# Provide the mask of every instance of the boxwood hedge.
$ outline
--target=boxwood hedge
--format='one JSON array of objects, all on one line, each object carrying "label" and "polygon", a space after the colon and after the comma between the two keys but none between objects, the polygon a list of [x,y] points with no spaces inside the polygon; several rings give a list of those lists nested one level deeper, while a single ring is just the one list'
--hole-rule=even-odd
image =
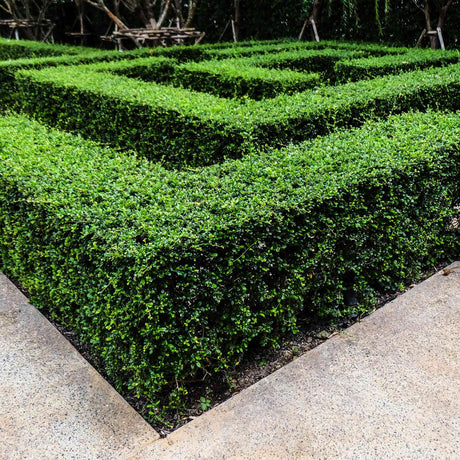
[{"label": "boxwood hedge", "polygon": [[372,78],[400,72],[431,67],[445,66],[454,63],[458,63],[460,59],[460,52],[456,50],[447,51],[443,51],[427,49],[413,49],[404,54],[394,55],[388,55],[381,57],[374,57],[344,60],[338,61],[335,65],[334,70],[337,80],[343,82],[360,80],[364,78]]},{"label": "boxwood hedge", "polygon": [[78,54],[97,51],[96,49],[75,46],[54,44],[25,40],[11,40],[0,37],[0,60],[45,57]]},{"label": "boxwood hedge", "polygon": [[109,60],[93,65],[88,68],[92,71],[103,72],[107,72],[132,78],[138,78],[144,81],[161,82],[168,82],[172,81],[175,70],[179,63],[176,59],[160,56],[147,57],[131,59],[123,59],[115,62]]},{"label": "boxwood hedge", "polygon": [[[240,151],[247,152],[253,148],[250,138],[241,128],[236,117],[232,119],[225,114],[240,110],[240,102],[215,97],[205,93],[196,93],[179,88],[151,83],[102,72],[92,72],[83,67],[66,68],[65,75],[57,69],[48,68],[38,71],[21,71],[16,77],[22,109],[31,113],[36,113],[37,117],[70,130],[76,130],[110,144],[135,149],[141,154],[171,166],[208,164],[240,155]],[[56,103],[49,104],[50,99]]]},{"label": "boxwood hedge", "polygon": [[105,61],[113,61],[122,57],[118,52],[92,50],[90,48],[76,55],[61,55],[38,58],[28,58],[0,60],[0,111],[13,105],[16,98],[15,73],[22,69],[39,69],[45,67],[67,66],[72,65]]},{"label": "boxwood hedge", "polygon": [[341,126],[347,127],[358,125],[368,118],[406,111],[412,108],[440,107],[460,109],[460,64],[351,83],[333,87],[326,87],[292,95],[285,95],[261,101],[223,99],[207,94],[97,72],[83,66],[66,68],[65,74],[58,69],[24,70],[15,75],[23,110],[50,124],[81,133],[112,145],[133,149],[150,159],[161,160],[167,167],[179,167],[185,165],[205,165],[240,156],[266,145],[281,145],[327,133]]},{"label": "boxwood hedge", "polygon": [[363,57],[365,53],[359,50],[348,50],[326,49],[313,50],[297,49],[288,51],[281,51],[277,53],[262,54],[249,57],[243,57],[236,59],[228,59],[223,61],[221,65],[240,67],[265,67],[279,69],[287,69],[300,71],[319,72],[326,78],[333,79],[335,75],[334,70],[335,63],[341,60],[348,59],[355,57]]},{"label": "boxwood hedge", "polygon": [[32,293],[35,304],[49,307],[56,317],[75,328],[100,353],[119,389],[131,388],[155,401],[158,391],[171,380],[181,388],[184,380],[199,373],[218,371],[236,363],[252,341],[275,342],[285,330],[295,330],[298,315],[339,315],[343,304],[344,279],[352,272],[359,298],[380,289],[394,289],[401,282],[417,276],[424,267],[458,250],[460,235],[451,220],[459,215],[460,115],[428,112],[391,117],[388,122],[367,122],[363,128],[342,132],[294,146],[187,172],[167,171],[157,164],[105,148],[19,117],[0,117],[0,267],[16,277]]},{"label": "boxwood hedge", "polygon": [[181,61],[217,59],[224,59],[256,55],[259,54],[272,54],[282,51],[305,50],[320,50],[328,48],[339,50],[358,51],[358,50],[367,56],[381,56],[389,54],[398,54],[406,52],[408,48],[396,47],[391,47],[370,43],[362,43],[339,41],[328,41],[314,42],[308,41],[302,42],[295,40],[273,40],[261,42],[253,41],[234,43],[222,43],[167,47],[144,48],[124,53],[126,55],[137,57],[156,56],[170,57]]},{"label": "boxwood hedge", "polygon": [[361,43],[341,41],[332,41],[328,40],[319,42],[286,40],[286,41],[275,43],[267,43],[265,42],[248,47],[229,47],[222,49],[213,49],[205,50],[203,56],[215,59],[223,59],[257,55],[260,54],[273,54],[279,52],[301,50],[319,50],[328,49],[354,51],[359,51],[368,56],[381,56],[389,54],[398,54],[407,52],[407,48],[399,47],[391,47],[370,43]]},{"label": "boxwood hedge", "polygon": [[157,57],[150,57],[112,63],[105,63],[101,65],[91,67],[92,70],[103,71],[108,71],[118,75],[123,75],[157,83],[166,82],[177,86],[217,95],[221,97],[248,97],[254,99],[273,97],[281,93],[290,94],[296,92],[304,91],[320,84],[320,74],[306,73],[300,73],[287,70],[281,70],[251,67],[232,62],[220,61],[189,62],[180,64],[171,58]]},{"label": "boxwood hedge", "polygon": [[163,47],[159,46],[151,48],[142,48],[122,53],[135,57],[158,56],[167,57],[182,61],[199,60],[212,58],[215,52],[219,55],[221,51],[226,49],[235,51],[229,55],[237,54],[241,51],[243,54],[253,48],[257,49],[261,46],[265,48],[270,48],[285,42],[282,40],[273,40],[261,41],[249,40],[236,43],[232,42],[209,43],[194,45],[177,45],[170,47]]},{"label": "boxwood hedge", "polygon": [[176,68],[173,79],[173,83],[198,91],[204,91],[222,97],[248,97],[254,99],[259,99],[275,97],[280,94],[290,94],[305,91],[321,84],[319,73],[303,73],[287,70],[268,69],[260,67],[248,66],[243,62],[230,62],[226,61],[208,61],[182,64]]}]

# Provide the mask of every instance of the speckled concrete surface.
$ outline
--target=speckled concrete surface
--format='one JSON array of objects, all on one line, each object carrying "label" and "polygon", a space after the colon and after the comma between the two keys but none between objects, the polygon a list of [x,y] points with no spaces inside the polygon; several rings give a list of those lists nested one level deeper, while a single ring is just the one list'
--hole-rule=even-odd
[{"label": "speckled concrete surface", "polygon": [[124,459],[133,452],[135,448],[158,439],[158,435],[79,354],[71,345],[27,300],[4,276],[0,273],[0,460],[88,459]]},{"label": "speckled concrete surface", "polygon": [[327,341],[320,346],[164,439],[140,447],[130,460],[242,459],[275,460],[300,459],[424,459],[460,459],[460,263],[454,263],[455,268],[448,276],[436,275],[409,291],[361,322]]}]

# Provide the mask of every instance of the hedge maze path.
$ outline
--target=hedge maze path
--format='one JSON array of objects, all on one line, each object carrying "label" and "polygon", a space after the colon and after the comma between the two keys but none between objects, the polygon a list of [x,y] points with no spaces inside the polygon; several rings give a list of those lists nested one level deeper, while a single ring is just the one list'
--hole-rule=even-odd
[{"label": "hedge maze path", "polygon": [[[14,58],[0,62],[3,115],[0,119],[0,267],[24,283],[38,306],[46,305],[62,321],[74,328],[102,357],[119,390],[134,389],[158,408],[159,394],[167,388],[173,405],[186,393],[186,379],[232,367],[252,342],[276,343],[285,331],[295,331],[298,318],[310,315],[337,317],[350,313],[343,296],[351,279],[363,309],[377,293],[395,289],[438,261],[458,253],[458,228],[451,225],[459,207],[460,66],[457,52],[438,53],[336,43],[321,44],[325,49],[311,49],[314,45],[294,43],[249,44],[239,47],[189,47],[122,54],[65,49],[60,56],[48,56],[46,45],[32,44],[43,54],[21,56],[11,43],[0,42],[0,56]],[[279,62],[281,67],[292,65],[288,70],[269,70]],[[306,91],[295,86],[308,82]]]}]

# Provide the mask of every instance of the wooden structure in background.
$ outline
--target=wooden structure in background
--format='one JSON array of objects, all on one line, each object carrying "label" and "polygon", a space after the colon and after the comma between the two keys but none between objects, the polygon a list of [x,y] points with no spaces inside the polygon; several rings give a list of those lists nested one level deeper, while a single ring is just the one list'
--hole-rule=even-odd
[{"label": "wooden structure in background", "polygon": [[9,38],[14,38],[18,41],[20,38],[19,33],[21,30],[32,29],[36,32],[36,36],[42,41],[51,40],[49,41],[54,42],[53,31],[55,23],[47,19],[45,19],[38,21],[23,19],[7,19],[5,20],[0,20],[0,27],[4,27],[10,29],[10,34]]},{"label": "wooden structure in background", "polygon": [[[85,13],[85,0],[74,0],[77,10],[77,15],[74,22],[72,26],[71,32],[66,32],[65,34],[75,40],[80,41],[79,45],[84,45],[87,38],[93,35],[85,29],[85,21],[91,23],[90,19]],[[79,30],[75,31],[74,29],[77,23],[79,24]]]},{"label": "wooden structure in background", "polygon": [[168,46],[180,44],[189,44],[191,43],[198,44],[203,38],[206,33],[197,31],[193,28],[182,28],[167,27],[159,29],[139,28],[132,29],[126,28],[119,28],[113,32],[111,36],[100,37],[107,40],[109,39],[121,45],[122,40],[128,39],[136,42],[140,45],[155,45]]}]

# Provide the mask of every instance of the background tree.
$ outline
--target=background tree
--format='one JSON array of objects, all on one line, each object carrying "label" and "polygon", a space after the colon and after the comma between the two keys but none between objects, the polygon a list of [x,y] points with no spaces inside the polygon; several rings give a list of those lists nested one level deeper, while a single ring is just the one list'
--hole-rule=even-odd
[{"label": "background tree", "polygon": [[[446,23],[447,16],[449,11],[454,4],[458,4],[458,1],[450,0],[412,0],[416,7],[423,13],[425,21],[425,28],[428,32],[435,31],[437,27],[443,29]],[[440,44],[438,36],[430,33],[429,37],[431,48],[439,48]]]},{"label": "background tree", "polygon": [[224,40],[234,40],[230,20],[234,20],[238,29],[238,40],[259,39],[269,39],[298,36],[302,24],[308,12],[305,0],[237,0],[200,0],[196,11],[194,24],[198,29],[206,32],[206,38],[211,41]]},{"label": "background tree", "polygon": [[[67,32],[74,31],[79,16],[83,17],[82,5],[90,4],[97,9],[88,6],[84,12],[87,19],[86,26],[95,36],[87,39],[94,46],[99,46],[96,36],[107,35],[109,22],[118,21],[119,26],[158,28],[168,26],[193,27],[206,33],[206,41],[233,40],[230,19],[234,20],[238,40],[257,39],[272,39],[284,37],[297,37],[306,18],[314,19],[322,39],[344,39],[376,41],[413,46],[423,29],[433,30],[442,26],[446,47],[460,47],[460,0],[0,0],[0,18],[38,20],[46,17],[56,21],[55,37],[59,42],[68,39]],[[27,38],[41,39],[36,30],[29,30]],[[433,36],[434,42],[430,46],[437,46],[437,38]],[[6,34],[12,32],[5,28]]]},{"label": "background tree", "polygon": [[383,33],[383,25],[386,17],[390,9],[390,0],[306,0],[307,9],[309,13],[309,19],[314,21],[320,31],[321,36],[329,38],[357,38],[378,39]]}]

